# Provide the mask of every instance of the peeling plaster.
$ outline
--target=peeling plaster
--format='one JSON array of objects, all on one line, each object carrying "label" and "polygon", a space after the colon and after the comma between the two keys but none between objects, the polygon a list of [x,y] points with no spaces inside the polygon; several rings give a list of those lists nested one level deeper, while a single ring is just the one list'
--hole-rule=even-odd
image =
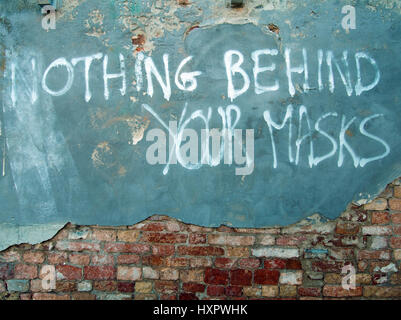
[{"label": "peeling plaster", "polygon": [[2,235],[0,238],[0,251],[4,250],[12,245],[16,245],[26,243],[34,244],[42,242],[55,236],[65,225],[63,222],[59,224],[43,224],[37,225],[19,226],[8,224],[0,224],[0,234]]},{"label": "peeling plaster", "polygon": [[[205,10],[198,0],[185,6],[187,8],[193,6],[198,13],[200,24],[188,21],[182,21],[177,12],[183,8],[176,0],[170,1],[168,7],[163,6],[163,1],[157,0],[150,7],[150,13],[143,13],[139,12],[137,17],[132,11],[132,1],[118,1],[122,3],[120,15],[118,19],[123,27],[123,31],[130,31],[132,36],[145,35],[146,41],[140,48],[150,54],[156,47],[155,40],[163,37],[168,32],[176,32],[184,30],[189,31],[196,27],[206,28],[226,23],[235,24],[244,24],[251,23],[259,26],[260,18],[260,12],[275,10],[293,10],[296,6],[294,1],[279,0],[267,1],[261,0],[247,1],[245,8],[235,10],[226,8],[224,1],[216,1],[214,5]],[[58,224],[23,226],[18,226],[6,224],[0,224],[0,233],[8,236],[0,238],[0,251],[12,244],[29,242],[35,243],[52,237],[65,224]],[[287,234],[312,227],[319,227],[325,232],[332,230],[334,222],[329,221],[319,214],[315,214],[291,226],[283,228]],[[108,125],[114,121],[125,121],[131,130],[132,138],[131,144],[135,145],[142,140],[145,132],[151,121],[137,116],[108,120]],[[93,10],[85,22],[85,26],[88,30],[87,35],[100,38],[106,34],[103,28],[104,15],[98,10]],[[63,2],[63,7],[58,13],[58,19],[71,20],[76,18],[78,7],[87,0],[70,0]],[[107,162],[104,158],[112,154],[111,148],[108,142],[101,142],[92,153],[93,164],[97,167],[105,166]],[[370,0],[367,7],[375,11],[381,8],[397,10],[401,13],[401,0]],[[359,206],[373,201],[372,195],[361,195],[361,199],[354,202]],[[101,128],[99,117],[106,117],[102,114],[95,114],[92,125]],[[291,33],[291,37],[302,38],[306,35],[301,31]],[[118,171],[121,176],[125,176],[126,170],[122,165]],[[267,26],[265,31],[269,32]]]}]

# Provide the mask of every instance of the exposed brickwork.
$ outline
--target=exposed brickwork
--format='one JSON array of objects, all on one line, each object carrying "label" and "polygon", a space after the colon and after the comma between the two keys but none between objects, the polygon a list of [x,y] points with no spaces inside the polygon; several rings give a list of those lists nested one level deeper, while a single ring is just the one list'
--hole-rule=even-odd
[{"label": "exposed brickwork", "polygon": [[[385,192],[372,202],[363,206],[351,206],[335,221],[322,221],[315,219],[308,223],[304,221],[288,227],[259,229],[222,227],[216,228],[206,228],[182,223],[164,216],[154,216],[134,226],[120,227],[76,226],[69,224],[52,239],[37,245],[24,244],[12,247],[0,253],[0,299],[44,300],[143,299],[353,299],[401,299],[401,185],[398,179],[387,187]],[[346,291],[342,286],[342,268],[350,264],[356,268],[356,288]],[[55,289],[43,288],[46,266],[54,266],[56,278]]]}]

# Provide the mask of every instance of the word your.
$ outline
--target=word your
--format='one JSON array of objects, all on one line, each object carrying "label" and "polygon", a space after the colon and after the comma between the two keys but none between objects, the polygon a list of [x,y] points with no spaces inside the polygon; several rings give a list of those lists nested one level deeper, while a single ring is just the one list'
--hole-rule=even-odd
[{"label": "word your", "polygon": [[[246,147],[245,156],[243,156],[243,134],[241,129],[235,129],[241,115],[241,111],[237,106],[233,105],[228,106],[225,110],[221,107],[218,108],[218,113],[221,118],[222,124],[221,130],[209,128],[209,124],[212,114],[212,109],[209,107],[206,115],[202,110],[198,110],[192,113],[189,117],[185,119],[187,111],[187,105],[184,106],[178,125],[176,121],[170,121],[168,126],[149,105],[143,104],[142,107],[152,114],[167,131],[168,136],[171,137],[169,145],[169,156],[167,162],[167,148],[166,133],[160,129],[152,129],[147,132],[146,141],[156,141],[147,149],[146,156],[147,162],[152,165],[159,164],[166,165],[163,171],[164,176],[168,173],[170,165],[179,163],[183,167],[190,170],[195,170],[199,169],[204,165],[208,165],[212,167],[218,166],[224,157],[224,164],[230,165],[234,162],[238,165],[246,165],[241,168],[236,168],[235,175],[251,175],[254,169],[254,129],[246,130]],[[204,127],[201,131],[201,159],[199,162],[199,137],[197,132],[193,129],[187,127],[191,121],[199,120],[203,123]],[[232,113],[235,113],[235,120],[232,119]],[[188,139],[188,142],[182,143]]]},{"label": "word your", "polygon": [[[380,71],[375,60],[364,52],[356,52],[353,57],[356,71],[356,81],[352,82],[348,51],[343,51],[341,58],[337,59],[332,51],[317,50],[314,55],[317,60],[317,73],[316,85],[312,87],[309,68],[310,55],[304,47],[301,52],[295,53],[289,48],[284,48],[284,68],[277,68],[274,62],[267,66],[261,65],[261,57],[272,58],[279,55],[277,49],[263,49],[252,52],[253,70],[252,68],[254,93],[258,95],[280,90],[283,85],[272,76],[271,85],[267,86],[260,83],[260,77],[262,73],[271,73],[280,69],[285,70],[286,79],[289,95],[294,96],[297,90],[302,93],[313,91],[321,92],[327,87],[330,93],[334,93],[336,76],[341,80],[348,96],[354,94],[358,96],[376,87],[380,80]],[[89,102],[92,97],[90,83],[92,77],[98,78],[93,72],[95,62],[101,61],[102,78],[104,85],[104,100],[109,100],[111,94],[110,89],[110,82],[120,80],[122,85],[118,89],[123,97],[127,92],[127,72],[125,58],[121,53],[118,54],[119,70],[115,73],[109,73],[109,55],[101,53],[74,58],[69,61],[63,57],[54,60],[44,71],[41,81],[38,77],[37,62],[35,57],[26,62],[31,64],[31,71],[30,79],[21,70],[21,66],[12,56],[11,52],[6,52],[11,62],[11,96],[14,107],[17,98],[16,82],[23,83],[31,96],[31,102],[35,103],[38,97],[39,82],[42,88],[47,94],[57,97],[64,95],[72,88],[78,67],[80,73],[82,66],[85,85],[84,92],[85,101]],[[153,98],[155,89],[154,84],[155,78],[163,93],[164,99],[170,101],[172,89],[169,58],[168,54],[163,54],[164,76],[162,76],[151,57],[146,57],[141,51],[136,58],[134,68],[135,87],[138,92],[143,91],[145,77],[147,82],[146,94]],[[245,58],[241,52],[236,50],[228,50],[224,55],[222,63],[225,67],[227,82],[227,93],[232,102],[250,89],[251,77],[242,67]],[[183,71],[188,69],[193,56],[188,56],[180,62],[175,73],[174,82],[178,89],[185,92],[195,91],[198,86],[198,77],[202,75],[202,71]],[[48,82],[49,74],[60,68],[64,69],[67,77],[59,89],[52,89]],[[374,79],[369,83],[362,79],[362,60],[365,61],[364,66],[369,66],[367,76]],[[303,88],[296,88],[293,77],[297,75],[302,75]],[[302,59],[302,64],[294,66],[293,59],[294,55]],[[242,83],[242,87],[234,87],[237,82]],[[325,63],[326,74],[322,71]],[[323,80],[325,75],[327,81]]]},{"label": "word your", "polygon": [[343,29],[348,33],[350,29],[356,29],[356,8],[350,5],[345,5],[347,6],[342,7],[342,14],[343,14],[347,15],[343,17],[341,24]]},{"label": "word your", "polygon": [[51,5],[45,5],[41,10],[42,14],[46,14],[42,19],[42,28],[47,31],[49,31],[49,29],[56,29],[56,12],[55,8]]},{"label": "word your", "polygon": [[[168,173],[170,165],[179,163],[183,168],[190,170],[199,170],[203,165],[218,166],[224,158],[224,164],[232,165],[234,160],[235,164],[242,167],[235,170],[236,175],[251,175],[254,170],[254,130],[246,130],[245,144],[243,140],[243,130],[236,128],[241,116],[241,109],[235,105],[230,105],[225,109],[219,106],[217,111],[221,121],[221,129],[211,129],[209,123],[212,116],[212,108],[208,108],[206,112],[198,109],[187,117],[187,104],[183,110],[179,122],[171,121],[167,125],[149,105],[143,104],[142,107],[150,113],[161,125],[167,132],[157,128],[147,131],[146,140],[154,142],[147,148],[146,159],[150,165],[161,164],[165,165],[163,172],[164,176]],[[278,158],[277,153],[278,145],[288,149],[288,162],[298,167],[301,162],[301,154],[302,146],[307,152],[307,162],[310,168],[317,167],[320,163],[334,157],[338,152],[337,167],[343,167],[347,153],[351,157],[354,167],[363,167],[371,162],[383,159],[390,153],[390,147],[384,140],[367,131],[370,122],[383,116],[382,114],[374,114],[361,120],[358,127],[360,135],[382,146],[383,152],[369,157],[359,156],[347,139],[347,135],[352,125],[356,124],[357,117],[347,119],[345,115],[340,117],[336,112],[329,112],[321,115],[314,124],[310,118],[306,107],[301,105],[296,113],[292,104],[288,106],[282,121],[275,120],[268,109],[262,114],[270,134],[270,143],[273,159],[273,169],[278,168]],[[337,138],[329,134],[321,127],[329,122],[330,118],[339,121]],[[318,155],[316,140],[322,140],[327,142],[330,149],[324,154]],[[201,139],[195,130],[188,127],[192,121],[198,121],[202,124]],[[278,133],[288,126],[288,142],[278,143],[279,138]],[[295,128],[294,118],[298,113],[297,129]],[[167,145],[167,135],[170,139]],[[199,144],[201,150],[199,158]],[[381,148],[374,148],[380,152]],[[167,148],[169,153],[167,158]]]}]

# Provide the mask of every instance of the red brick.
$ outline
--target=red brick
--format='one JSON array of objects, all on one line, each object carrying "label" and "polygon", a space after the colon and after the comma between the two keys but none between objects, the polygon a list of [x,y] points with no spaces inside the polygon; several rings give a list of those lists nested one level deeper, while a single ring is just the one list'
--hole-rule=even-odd
[{"label": "red brick", "polygon": [[227,285],[228,283],[228,271],[220,270],[219,269],[207,268],[205,271],[205,283],[210,284],[223,285]]},{"label": "red brick", "polygon": [[160,296],[160,300],[177,300],[177,296],[174,294],[161,294]]},{"label": "red brick", "polygon": [[341,272],[343,265],[343,263],[342,262],[330,261],[313,261],[312,264],[312,269],[313,271],[322,272]]},{"label": "red brick", "polygon": [[117,282],[115,281],[94,281],[93,284],[93,290],[102,291],[107,291],[111,292],[117,290]]},{"label": "red brick", "polygon": [[389,206],[391,210],[400,211],[401,211],[401,199],[398,199],[393,198],[389,199]]},{"label": "red brick", "polygon": [[203,269],[183,269],[185,270],[180,270],[180,278],[182,282],[203,282],[205,273]]},{"label": "red brick", "polygon": [[184,267],[188,266],[188,260],[187,258],[177,257],[171,257],[151,256],[144,256],[142,259],[142,263],[143,265],[156,266],[179,267]]},{"label": "red brick", "polygon": [[52,253],[49,253],[48,256],[48,263],[53,265],[62,264],[66,263],[67,261],[67,253],[65,252],[56,252]]},{"label": "red brick", "polygon": [[391,219],[394,224],[401,224],[401,213],[394,213],[391,215]]},{"label": "red brick", "polygon": [[73,251],[77,252],[86,251],[98,251],[100,250],[100,246],[98,243],[84,242],[63,241],[58,241],[56,244],[56,248],[59,250],[64,251]]},{"label": "red brick", "polygon": [[141,229],[141,230],[146,231],[165,231],[166,229],[166,227],[164,223],[146,223]]},{"label": "red brick", "polygon": [[135,288],[135,283],[133,282],[118,282],[118,291],[121,292],[134,292]]},{"label": "red brick", "polygon": [[169,257],[165,259],[165,265],[168,267],[186,267],[188,264],[188,260],[187,258],[177,257]]},{"label": "red brick", "polygon": [[158,280],[156,281],[155,282],[155,290],[158,292],[166,294],[170,294],[177,293],[178,291],[178,285],[177,281],[168,281]]},{"label": "red brick", "polygon": [[220,296],[224,296],[225,294],[225,287],[221,286],[216,286],[212,285],[207,287],[207,295],[210,296],[215,297]]},{"label": "red brick", "polygon": [[211,267],[212,265],[212,261],[210,258],[206,257],[196,257],[198,258],[193,258],[189,259],[190,265],[190,266],[194,268],[201,267]]},{"label": "red brick", "polygon": [[391,247],[394,248],[401,248],[401,237],[392,237],[390,241]]},{"label": "red brick", "polygon": [[89,265],[90,261],[90,256],[85,254],[70,254],[69,259],[70,263],[78,265],[83,265],[81,266],[88,265]]},{"label": "red brick", "polygon": [[330,286],[326,285],[323,289],[323,295],[327,297],[355,297],[362,296],[362,287],[357,287],[354,289],[349,289],[351,290],[344,289],[340,286]]},{"label": "red brick", "polygon": [[175,251],[175,249],[174,245],[153,245],[152,248],[152,252],[154,255],[169,256],[174,255]]},{"label": "red brick", "polygon": [[396,235],[401,235],[401,226],[393,226],[393,234]]},{"label": "red brick", "polygon": [[158,243],[184,243],[187,241],[187,237],[189,237],[185,234],[173,233],[159,233],[147,232],[142,235],[141,241],[145,242]]},{"label": "red brick", "polygon": [[390,217],[388,212],[372,212],[372,224],[385,224],[389,223]]},{"label": "red brick", "polygon": [[301,296],[315,297],[319,297],[321,294],[322,289],[321,288],[303,287],[299,287],[298,290],[298,294]]},{"label": "red brick", "polygon": [[305,236],[281,236],[276,239],[276,244],[280,246],[298,246],[302,244],[308,238]]},{"label": "red brick", "polygon": [[260,265],[260,261],[259,259],[251,258],[244,258],[246,259],[241,259],[238,261],[238,265],[240,268],[247,269],[255,269],[259,267]]},{"label": "red brick", "polygon": [[159,269],[160,280],[178,280],[179,276],[179,270],[178,270],[174,268],[161,268],[163,269]]},{"label": "red brick", "polygon": [[82,269],[79,267],[68,265],[60,265],[56,266],[56,268],[57,273],[59,273],[62,275],[57,275],[57,279],[62,278],[60,279],[73,280],[78,280],[82,279]]},{"label": "red brick", "polygon": [[206,234],[190,234],[189,239],[189,243],[192,244],[202,244],[206,243]]},{"label": "red brick", "polygon": [[142,258],[142,263],[143,265],[158,266],[165,266],[166,264],[166,259],[160,256],[145,256],[143,257]]},{"label": "red brick", "polygon": [[391,257],[390,251],[386,250],[360,250],[358,253],[358,259],[361,260],[389,260]]},{"label": "red brick", "polygon": [[205,291],[205,285],[196,283],[184,283],[183,286],[183,290],[187,292],[191,292],[194,293],[199,292],[201,293]]},{"label": "red brick", "polygon": [[302,270],[302,265],[300,260],[296,259],[290,259],[286,260],[286,269],[289,270]]},{"label": "red brick", "polygon": [[58,295],[54,293],[34,293],[33,296],[33,300],[70,300],[70,299],[69,295]]},{"label": "red brick", "polygon": [[225,258],[218,258],[220,257],[216,258],[214,264],[216,268],[228,269],[232,268],[236,261],[235,259]]},{"label": "red brick", "polygon": [[242,296],[242,291],[243,291],[242,287],[234,286],[228,286],[227,288],[226,286],[225,294],[229,297],[237,297]]},{"label": "red brick", "polygon": [[145,253],[150,251],[150,246],[142,244],[122,243],[106,243],[103,249],[107,252],[111,252],[132,253],[136,253],[140,254],[141,253]]},{"label": "red brick", "polygon": [[394,197],[399,198],[401,198],[401,186],[395,186],[394,189]]},{"label": "red brick", "polygon": [[93,265],[113,265],[114,263],[114,257],[111,255],[96,254],[91,257],[91,261]]},{"label": "red brick", "polygon": [[21,294],[20,296],[20,300],[32,300],[32,294],[28,293],[24,293],[26,294]]},{"label": "red brick", "polygon": [[255,237],[253,236],[235,236],[216,234],[209,234],[208,237],[208,242],[209,244],[220,245],[241,246],[252,246],[255,242]]},{"label": "red brick", "polygon": [[136,255],[119,255],[117,258],[118,265],[119,264],[137,264],[139,263],[141,259],[140,256]]},{"label": "red brick", "polygon": [[231,270],[230,273],[230,284],[232,285],[251,286],[252,282],[252,272],[249,270],[238,269],[236,270]]},{"label": "red brick", "polygon": [[199,300],[199,298],[193,293],[181,293],[179,299],[180,300]]},{"label": "red brick", "polygon": [[103,241],[116,241],[116,233],[114,230],[96,229],[94,229],[92,234],[91,237],[92,240]]},{"label": "red brick", "polygon": [[56,291],[59,292],[72,292],[77,291],[76,283],[75,282],[67,281],[57,281],[56,284]]},{"label": "red brick", "polygon": [[355,255],[354,252],[354,248],[331,248],[330,251],[329,258],[333,260],[350,260],[354,259]]},{"label": "red brick", "polygon": [[3,262],[19,262],[21,258],[19,252],[18,252],[14,250],[6,250],[8,251],[0,252],[0,261]]},{"label": "red brick", "polygon": [[182,246],[178,247],[178,253],[181,255],[203,256],[219,256],[224,255],[224,249],[217,247],[207,246],[201,247],[203,246]]},{"label": "red brick", "polygon": [[0,263],[0,279],[5,280],[12,279],[14,276],[14,272],[12,268],[12,265],[7,263]]},{"label": "red brick", "polygon": [[86,292],[73,292],[71,295],[72,300],[82,300],[87,301],[92,300],[96,300],[96,295],[91,294]]},{"label": "red brick", "polygon": [[14,277],[17,279],[33,279],[37,278],[38,274],[37,270],[37,266],[22,264],[16,264],[14,270]]},{"label": "red brick", "polygon": [[275,270],[259,269],[261,270],[256,270],[254,276],[254,283],[258,284],[267,285],[277,285],[279,281],[280,273],[279,271]]},{"label": "red brick", "polygon": [[43,263],[44,259],[45,259],[44,254],[43,252],[37,251],[31,251],[24,253],[23,257],[24,261],[28,263],[39,264]]},{"label": "red brick", "polygon": [[359,231],[359,225],[355,223],[349,222],[343,222],[339,221],[336,226],[335,233],[343,235],[354,235],[358,233]]},{"label": "red brick", "polygon": [[85,268],[84,266],[84,271],[85,279],[91,280],[100,279],[108,280],[109,279],[115,279],[116,275],[116,271],[114,267],[112,266],[86,266]]},{"label": "red brick", "polygon": [[264,260],[264,268],[267,269],[285,269],[287,263],[285,259],[275,258],[273,259],[268,259]]}]

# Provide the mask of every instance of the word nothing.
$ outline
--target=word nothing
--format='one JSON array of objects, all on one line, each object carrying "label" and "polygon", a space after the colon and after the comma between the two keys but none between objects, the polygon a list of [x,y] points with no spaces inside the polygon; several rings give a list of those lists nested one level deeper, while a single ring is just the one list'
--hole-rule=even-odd
[{"label": "word nothing", "polygon": [[[121,84],[119,91],[123,97],[127,92],[127,74],[125,58],[123,54],[118,54],[119,68],[118,73],[110,73],[109,62],[109,56],[102,53],[73,58],[69,61],[63,57],[58,58],[49,65],[44,72],[40,82],[37,73],[37,60],[34,56],[29,60],[31,72],[29,80],[16,59],[12,57],[11,52],[6,52],[11,62],[11,96],[14,108],[18,96],[17,82],[23,83],[31,98],[31,102],[35,103],[38,98],[38,88],[40,83],[43,91],[52,96],[58,97],[64,95],[72,88],[77,72],[77,68],[83,68],[83,74],[85,82],[84,95],[85,102],[89,102],[92,98],[91,81],[92,77],[98,78],[93,72],[95,62],[102,61],[102,77],[104,85],[104,100],[110,100],[110,82],[119,80]],[[356,79],[353,84],[350,68],[348,51],[343,51],[340,59],[336,58],[332,51],[317,50],[314,56],[317,61],[317,78],[314,88],[311,84],[309,62],[311,58],[305,48],[295,53],[287,47],[284,52],[286,83],[286,89],[292,97],[296,94],[296,86],[293,78],[302,76],[302,94],[314,90],[323,91],[326,86],[332,94],[335,90],[335,77],[337,76],[342,83],[348,96],[354,95],[359,96],[364,92],[372,90],[380,82],[380,71],[375,60],[364,52],[356,52],[353,58],[356,70]],[[253,83],[254,93],[257,95],[280,90],[283,84],[273,77],[276,70],[276,64],[262,65],[261,60],[262,56],[275,58],[279,52],[275,49],[262,49],[251,52],[251,57],[253,64],[252,75],[248,74],[242,67],[245,59],[243,54],[236,50],[230,50],[224,53],[224,63],[227,80],[227,94],[231,102],[248,91]],[[136,58],[134,66],[135,87],[138,92],[144,90],[144,79],[147,83],[146,94],[152,97],[154,93],[154,78],[159,84],[165,99],[170,101],[172,89],[169,59],[168,53],[163,55],[164,72],[160,72],[151,57],[146,57],[141,51]],[[198,86],[198,77],[202,75],[202,71],[185,71],[193,57],[189,56],[182,60],[178,66],[174,76],[174,83],[179,90],[189,92],[195,91]],[[49,75],[53,70],[63,68],[67,76],[65,81],[60,88],[54,89],[48,82]],[[373,73],[373,80],[369,84],[362,80],[362,59],[371,66],[368,73]],[[260,84],[260,77],[262,73],[269,73],[272,79],[270,85]],[[294,54],[303,61],[300,65],[294,65],[293,60]],[[237,82],[242,83],[242,87],[234,86]],[[323,74],[324,64],[327,72]],[[327,78],[326,82],[323,77]]]}]

